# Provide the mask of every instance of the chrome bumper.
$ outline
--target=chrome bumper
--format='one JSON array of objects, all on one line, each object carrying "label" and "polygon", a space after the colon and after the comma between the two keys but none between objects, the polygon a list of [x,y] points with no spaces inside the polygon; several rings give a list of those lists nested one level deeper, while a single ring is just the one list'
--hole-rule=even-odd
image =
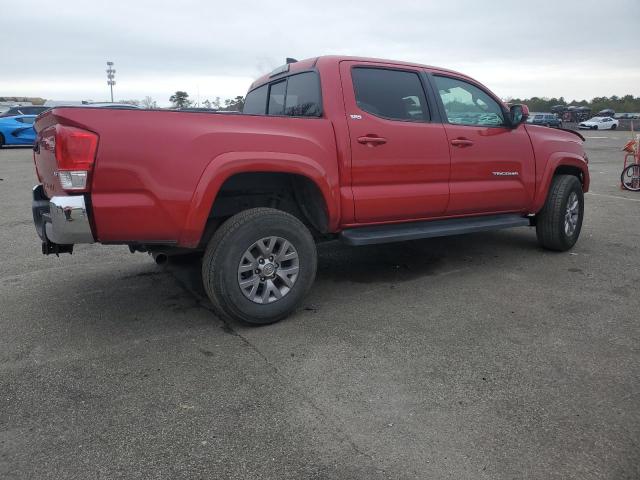
[{"label": "chrome bumper", "polygon": [[[43,241],[43,253],[46,245],[52,244],[63,245],[71,245],[79,243],[93,243],[94,239],[91,229],[88,212],[85,202],[84,195],[62,196],[47,198],[42,185],[38,185],[33,188],[32,209],[35,227],[38,234]],[[46,253],[57,253],[56,249],[48,249]]]}]

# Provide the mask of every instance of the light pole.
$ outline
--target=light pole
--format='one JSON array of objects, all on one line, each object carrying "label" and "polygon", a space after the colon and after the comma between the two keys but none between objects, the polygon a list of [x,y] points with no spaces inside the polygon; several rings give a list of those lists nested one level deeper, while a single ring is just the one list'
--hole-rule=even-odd
[{"label": "light pole", "polygon": [[114,63],[110,61],[107,61],[107,67],[106,71],[107,75],[107,83],[110,87],[111,99],[112,104],[113,102],[113,86],[116,84],[115,77],[116,70],[113,67]]}]

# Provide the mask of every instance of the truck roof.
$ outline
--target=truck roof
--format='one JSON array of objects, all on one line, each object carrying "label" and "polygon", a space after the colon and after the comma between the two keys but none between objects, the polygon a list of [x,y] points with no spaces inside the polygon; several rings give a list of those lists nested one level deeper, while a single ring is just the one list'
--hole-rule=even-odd
[{"label": "truck roof", "polygon": [[368,57],[328,55],[326,56],[313,57],[284,65],[267,74],[261,76],[252,83],[249,90],[268,82],[272,79],[286,73],[292,73],[311,69],[324,64],[337,63],[344,61],[353,61],[383,63],[390,65],[427,69],[438,72],[447,73],[451,73],[462,77],[469,78],[467,75],[453,70],[422,64],[410,62]]}]

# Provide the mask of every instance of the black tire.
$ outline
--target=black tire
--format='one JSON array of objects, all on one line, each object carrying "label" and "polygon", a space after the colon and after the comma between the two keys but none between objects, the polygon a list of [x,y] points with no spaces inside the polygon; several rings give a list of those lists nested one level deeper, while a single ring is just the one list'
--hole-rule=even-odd
[{"label": "black tire", "polygon": [[627,190],[632,191],[640,191],[640,164],[631,164],[624,169],[621,174],[621,183],[623,187]]},{"label": "black tire", "polygon": [[617,127],[614,123],[611,127],[611,130],[615,130]]},{"label": "black tire", "polygon": [[[202,275],[204,287],[217,314],[224,318],[238,320],[252,324],[270,324],[285,318],[297,307],[312,285],[315,277],[317,265],[317,256],[315,242],[307,227],[295,217],[285,212],[269,208],[254,208],[239,213],[227,220],[215,233],[208,244],[202,263]],[[239,267],[246,251],[256,242],[265,237],[277,237],[287,240],[296,250],[299,271],[296,278],[289,291],[280,298],[270,303],[256,303],[247,297],[239,285]]]},{"label": "black tire", "polygon": [[5,140],[2,134],[0,134],[0,147],[1,149],[4,145]]},{"label": "black tire", "polygon": [[[584,215],[584,196],[580,180],[574,175],[556,175],[552,181],[544,207],[536,216],[536,233],[539,244],[544,248],[557,251],[565,251],[571,249],[577,241],[580,233]],[[578,202],[577,209],[577,215],[575,229],[568,234],[565,228],[566,216],[569,200],[574,192]]]},{"label": "black tire", "polygon": [[593,127],[594,130],[598,130],[598,126],[596,125],[594,126]]}]

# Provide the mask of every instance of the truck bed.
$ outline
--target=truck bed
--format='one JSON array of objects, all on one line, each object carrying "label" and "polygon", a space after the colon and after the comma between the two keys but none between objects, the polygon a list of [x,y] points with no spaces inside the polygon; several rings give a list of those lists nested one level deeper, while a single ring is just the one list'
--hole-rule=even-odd
[{"label": "truck bed", "polygon": [[201,233],[191,232],[191,239],[184,239],[186,223],[193,218],[199,194],[207,185],[199,185],[207,168],[215,168],[217,163],[225,164],[215,177],[218,186],[235,173],[234,163],[245,165],[254,159],[258,170],[270,171],[271,167],[260,160],[277,154],[285,162],[288,156],[303,165],[312,162],[329,177],[337,176],[335,140],[331,121],[321,118],[274,117],[236,113],[194,112],[185,111],[66,107],[53,109],[40,116],[35,125],[38,136],[34,162],[47,197],[67,195],[55,178],[55,159],[42,134],[47,128],[57,124],[68,125],[92,131],[100,137],[88,195],[96,240],[105,243],[161,243],[193,246],[193,238]]}]

